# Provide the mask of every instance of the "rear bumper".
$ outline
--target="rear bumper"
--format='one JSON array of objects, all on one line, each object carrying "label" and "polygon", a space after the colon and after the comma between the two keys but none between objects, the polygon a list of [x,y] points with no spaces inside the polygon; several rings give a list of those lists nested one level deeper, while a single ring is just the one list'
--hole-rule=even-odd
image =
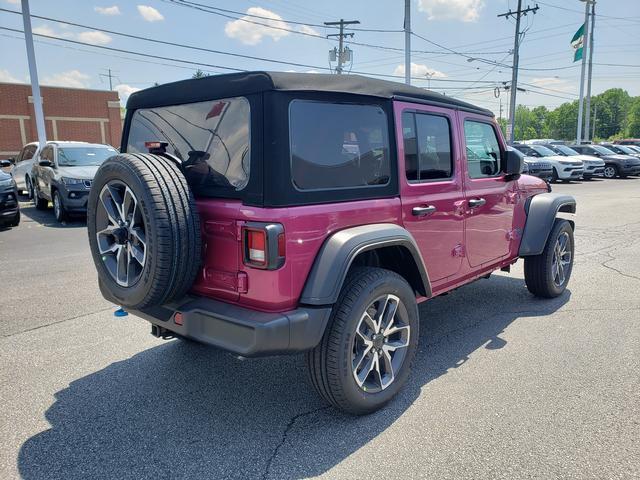
[{"label": "rear bumper", "polygon": [[[196,297],[187,297],[182,301],[167,305],[139,310],[130,310],[130,312],[152,323],[152,333],[157,336],[180,336],[246,356],[258,356],[298,352],[313,348],[320,342],[329,318],[331,307],[320,308],[302,307],[295,310],[282,313],[269,313],[256,311],[206,298]],[[179,311],[182,315],[182,325],[177,324],[175,315]]]},{"label": "rear bumper", "polygon": [[0,192],[0,222],[3,223],[9,222],[14,220],[19,211],[19,207],[17,197],[17,192],[13,188]]}]

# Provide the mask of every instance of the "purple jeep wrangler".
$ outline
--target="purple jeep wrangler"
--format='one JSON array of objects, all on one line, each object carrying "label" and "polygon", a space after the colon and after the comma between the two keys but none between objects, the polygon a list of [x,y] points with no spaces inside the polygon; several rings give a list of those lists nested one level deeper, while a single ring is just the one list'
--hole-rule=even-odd
[{"label": "purple jeep wrangler", "polygon": [[522,159],[507,149],[492,113],[464,102],[410,86],[356,76],[252,72],[215,76],[163,85],[135,93],[129,98],[121,152],[101,165],[90,191],[88,221],[89,240],[104,297],[152,323],[152,335],[190,339],[247,356],[305,352],[312,384],[329,403],[354,414],[373,412],[391,399],[407,380],[419,337],[418,303],[508,267],[524,257],[526,287],[537,297],[556,297],[564,292],[572,272],[574,222],[560,218],[559,212],[575,213],[576,203],[571,196],[552,194],[544,180],[522,174]]}]

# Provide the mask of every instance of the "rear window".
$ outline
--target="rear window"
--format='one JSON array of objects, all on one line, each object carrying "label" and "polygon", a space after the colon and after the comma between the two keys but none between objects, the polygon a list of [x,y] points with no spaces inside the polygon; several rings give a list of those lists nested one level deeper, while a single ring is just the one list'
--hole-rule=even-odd
[{"label": "rear window", "polygon": [[299,100],[295,100],[290,103],[289,120],[290,145],[292,180],[298,190],[324,190],[388,185],[390,178],[390,155],[387,116],[380,106]]},{"label": "rear window", "polygon": [[224,187],[240,191],[249,183],[250,165],[250,108],[249,101],[243,97],[225,99],[146,109],[135,110],[132,118],[128,137],[127,152],[142,153],[149,151],[145,148],[145,141],[160,141],[168,143],[167,151],[184,162],[185,174],[189,183],[198,187]]}]

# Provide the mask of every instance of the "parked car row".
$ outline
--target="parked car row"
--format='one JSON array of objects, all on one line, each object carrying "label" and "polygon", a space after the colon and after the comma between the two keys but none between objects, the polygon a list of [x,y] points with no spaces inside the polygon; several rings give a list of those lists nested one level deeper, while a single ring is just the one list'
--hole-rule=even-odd
[{"label": "parked car row", "polygon": [[[106,159],[118,153],[116,149],[108,145],[81,142],[59,141],[48,141],[42,149],[38,142],[26,144],[15,159],[4,160],[1,166],[5,167],[10,166],[10,179],[14,188],[17,202],[17,192],[25,192],[34,203],[37,209],[44,210],[52,203],[56,220],[62,222],[71,214],[81,214],[86,213],[88,195],[97,169]],[[2,192],[2,180],[0,176],[0,195]]]},{"label": "parked car row", "polygon": [[[529,174],[555,182],[559,180],[566,181],[583,179],[587,180],[596,177],[612,178],[617,177],[622,178],[632,175],[640,175],[640,147],[608,144],[601,145],[591,144],[568,145],[549,139],[545,141],[539,140],[527,141],[527,143],[517,143],[512,146],[524,155],[525,165],[536,165],[533,169],[529,168]],[[551,175],[548,171],[550,165]]]}]

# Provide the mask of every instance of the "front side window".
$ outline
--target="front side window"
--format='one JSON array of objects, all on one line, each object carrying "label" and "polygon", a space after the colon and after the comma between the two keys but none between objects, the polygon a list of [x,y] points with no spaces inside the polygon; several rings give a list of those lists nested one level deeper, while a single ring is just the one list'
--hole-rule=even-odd
[{"label": "front side window", "polygon": [[321,190],[386,185],[390,182],[390,154],[387,118],[383,109],[375,105],[345,104],[300,100],[295,100],[290,103],[289,120],[290,148],[292,180],[298,190]]},{"label": "front side window", "polygon": [[25,147],[18,161],[22,161],[31,159],[34,155],[37,147],[35,145],[32,145]]},{"label": "front side window", "polygon": [[54,162],[53,153],[53,148],[49,146],[46,146],[42,151],[40,155],[40,159],[43,160],[47,160],[51,162]]},{"label": "front side window", "polygon": [[464,121],[464,129],[469,178],[481,178],[498,176],[500,172],[501,156],[500,148],[494,127],[490,124],[471,120]]},{"label": "front side window", "polygon": [[249,101],[243,97],[225,99],[137,110],[133,113],[128,139],[127,152],[144,153],[148,151],[144,142],[159,141],[167,143],[166,152],[182,160],[187,180],[191,185],[198,187],[224,187],[240,191],[248,184],[250,169],[250,108]]},{"label": "front side window", "polygon": [[452,160],[450,127],[448,119],[442,116],[418,113],[404,112],[402,117],[405,158],[405,171],[408,182],[415,182],[451,178],[453,170],[453,164]]}]

